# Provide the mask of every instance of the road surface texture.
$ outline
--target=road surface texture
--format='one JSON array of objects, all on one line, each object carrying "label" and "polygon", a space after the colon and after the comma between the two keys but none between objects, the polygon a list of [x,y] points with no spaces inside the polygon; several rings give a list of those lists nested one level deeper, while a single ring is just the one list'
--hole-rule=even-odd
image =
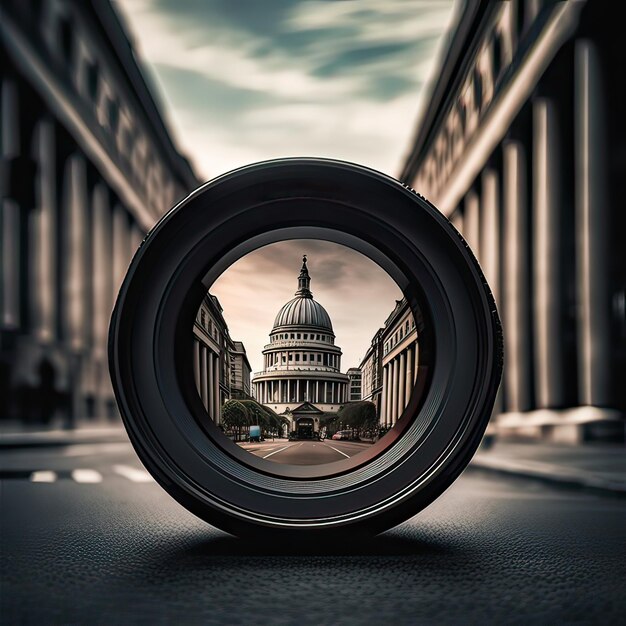
[{"label": "road surface texture", "polygon": [[399,527],[366,542],[326,546],[315,550],[308,546],[240,541],[200,521],[172,500],[146,474],[127,443],[116,442],[2,451],[1,614],[3,624],[312,624],[440,624],[619,623],[626,613],[624,582],[626,578],[626,499],[551,487],[536,481],[506,477],[470,469],[432,506]]},{"label": "road surface texture", "polygon": [[357,442],[334,440],[330,439],[322,441],[289,441],[283,439],[272,442],[268,441],[241,445],[249,452],[267,460],[283,464],[304,465],[316,465],[340,461],[353,456],[370,448],[372,444]]}]

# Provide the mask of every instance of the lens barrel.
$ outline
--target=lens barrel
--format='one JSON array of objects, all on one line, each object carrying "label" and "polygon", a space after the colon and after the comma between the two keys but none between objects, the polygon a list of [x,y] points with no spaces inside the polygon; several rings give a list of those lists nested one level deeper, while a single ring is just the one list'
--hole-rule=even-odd
[{"label": "lens barrel", "polygon": [[[362,166],[330,160],[301,158],[262,162],[230,172],[200,187],[166,214],[146,237],[130,264],[113,312],[109,334],[109,367],[117,402],[131,441],[145,467],[171,496],[202,519],[226,531],[241,536],[273,535],[318,538],[378,533],[409,518],[437,498],[463,471],[480,443],[493,408],[502,370],[502,332],[494,300],[479,266],[463,238],[432,204],[396,180]],[[200,302],[219,275],[245,254],[273,242],[305,238],[333,241],[359,251],[380,265],[398,283],[419,325],[420,375],[401,419],[389,435],[355,458],[317,468],[274,464],[247,453],[225,438],[216,425],[208,422],[194,383],[191,332]]]}]

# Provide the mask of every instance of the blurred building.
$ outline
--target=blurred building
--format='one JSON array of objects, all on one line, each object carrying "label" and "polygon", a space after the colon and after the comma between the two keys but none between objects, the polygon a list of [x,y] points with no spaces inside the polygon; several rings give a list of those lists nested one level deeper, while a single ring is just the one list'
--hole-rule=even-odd
[{"label": "blurred building", "polygon": [[1,196],[0,343],[0,418],[49,421],[56,413],[70,418],[116,414],[107,368],[107,329],[113,303],[131,257],[149,228],[179,199],[196,186],[198,182],[188,162],[178,153],[139,67],[133,49],[119,18],[108,2],[67,0],[3,0],[0,15]]},{"label": "blurred building", "polygon": [[462,7],[421,110],[416,133],[399,178],[432,201],[455,225],[476,253],[496,298],[504,324],[505,372],[492,424],[499,436],[524,435],[573,442],[602,439],[623,439],[626,402],[626,255],[623,251],[626,193],[626,84],[623,77],[626,58],[621,21],[607,3],[583,1],[512,0],[508,2],[469,2]]},{"label": "blurred building", "polygon": [[[255,374],[252,382],[255,398],[261,403],[280,413],[290,412],[303,403],[309,403],[324,412],[335,412],[347,401],[348,375],[341,373],[341,348],[335,344],[335,336],[330,317],[324,307],[314,299],[310,287],[311,280],[304,256],[294,298],[282,306],[275,319],[274,325],[270,333],[270,343],[264,347],[264,371]],[[296,430],[296,424],[292,419],[291,430]]]},{"label": "blurred building", "polygon": [[353,401],[361,401],[362,375],[360,368],[349,368],[347,371],[349,381],[348,400],[352,402]]}]

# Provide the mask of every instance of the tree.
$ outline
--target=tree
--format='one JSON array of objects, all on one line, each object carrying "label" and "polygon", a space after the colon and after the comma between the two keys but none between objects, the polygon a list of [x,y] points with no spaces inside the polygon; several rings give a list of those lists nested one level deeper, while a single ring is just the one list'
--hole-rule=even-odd
[{"label": "tree", "polygon": [[242,402],[235,400],[229,400],[223,405],[222,416],[223,423],[232,431],[236,431],[237,435],[237,439],[241,440],[242,428],[250,424],[248,411],[246,407]]},{"label": "tree", "polygon": [[365,401],[358,401],[345,404],[340,410],[337,415],[338,419],[353,430],[362,433],[375,429],[377,424],[376,407],[373,402]]}]

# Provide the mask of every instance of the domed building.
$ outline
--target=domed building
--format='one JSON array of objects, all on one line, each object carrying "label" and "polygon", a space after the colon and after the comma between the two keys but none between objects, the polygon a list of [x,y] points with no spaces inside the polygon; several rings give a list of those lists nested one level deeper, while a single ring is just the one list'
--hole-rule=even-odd
[{"label": "domed building", "polygon": [[270,342],[264,348],[264,370],[254,376],[252,383],[255,397],[258,401],[279,413],[284,413],[291,421],[291,430],[305,436],[307,432],[317,432],[319,428],[319,418],[326,412],[335,412],[347,401],[348,375],[341,373],[341,348],[335,344],[335,336],[330,317],[324,307],[314,299],[310,287],[311,280],[307,266],[307,259],[304,255],[295,297],[284,305],[277,314],[270,335]]}]

